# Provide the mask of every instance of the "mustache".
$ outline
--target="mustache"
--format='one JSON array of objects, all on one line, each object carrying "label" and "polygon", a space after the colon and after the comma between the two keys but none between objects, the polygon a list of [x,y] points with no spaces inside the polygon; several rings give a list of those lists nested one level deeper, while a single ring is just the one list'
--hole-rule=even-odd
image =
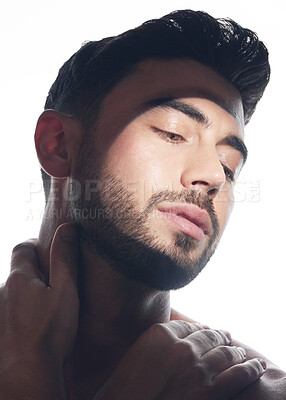
[{"label": "mustache", "polygon": [[149,200],[146,208],[144,214],[147,215],[160,203],[163,201],[191,204],[195,205],[204,210],[207,211],[210,217],[214,234],[216,237],[220,230],[218,219],[217,215],[214,208],[213,201],[209,197],[196,190],[184,189],[180,192],[172,191],[165,189],[165,190],[155,193],[151,196]]}]

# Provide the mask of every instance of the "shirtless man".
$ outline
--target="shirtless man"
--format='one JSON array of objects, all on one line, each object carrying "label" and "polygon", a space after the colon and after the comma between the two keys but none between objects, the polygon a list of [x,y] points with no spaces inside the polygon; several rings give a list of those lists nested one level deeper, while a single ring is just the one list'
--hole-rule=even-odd
[{"label": "shirtless man", "polygon": [[45,110],[38,120],[35,136],[36,149],[42,167],[47,202],[39,239],[14,248],[11,274],[1,292],[1,336],[0,393],[6,399],[154,400],[267,399],[286,399],[286,374],[253,350],[232,340],[229,333],[204,327],[170,309],[169,290],[185,286],[202,270],[215,250],[232,210],[234,184],[247,156],[244,139],[244,126],[249,120],[268,82],[269,70],[267,50],[254,34],[229,21],[217,21],[203,13],[180,11],[150,22],[120,36],[86,44],[63,66],[47,98]]}]

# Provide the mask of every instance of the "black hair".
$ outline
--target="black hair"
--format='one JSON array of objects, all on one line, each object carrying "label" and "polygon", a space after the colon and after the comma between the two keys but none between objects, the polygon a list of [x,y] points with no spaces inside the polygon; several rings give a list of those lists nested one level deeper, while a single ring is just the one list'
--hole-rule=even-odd
[{"label": "black hair", "polygon": [[[270,77],[270,68],[268,60],[268,52],[265,46],[251,30],[243,28],[235,22],[229,19],[216,19],[204,12],[188,10],[180,10],[171,13],[161,18],[148,21],[139,26],[120,35],[86,43],[61,67],[57,78],[50,90],[45,105],[45,109],[54,109],[60,113],[78,118],[86,128],[95,122],[102,101],[108,92],[112,90],[120,80],[135,70],[139,62],[149,58],[170,60],[178,58],[191,59],[201,63],[213,70],[223,77],[237,89],[241,95],[244,111],[245,125],[249,121],[259,100],[262,96]],[[48,175],[43,171],[46,198],[49,191],[50,184]]]}]

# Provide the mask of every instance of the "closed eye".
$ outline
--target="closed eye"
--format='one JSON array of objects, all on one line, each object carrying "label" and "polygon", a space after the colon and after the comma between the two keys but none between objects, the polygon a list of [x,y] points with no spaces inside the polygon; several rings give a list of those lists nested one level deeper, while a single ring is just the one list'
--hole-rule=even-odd
[{"label": "closed eye", "polygon": [[226,178],[227,181],[230,182],[234,182],[234,174],[229,168],[224,165],[222,165]]},{"label": "closed eye", "polygon": [[[185,141],[184,137],[180,135],[175,133],[162,130],[156,127],[152,126],[152,129],[164,140],[170,143],[177,144],[178,144]],[[227,182],[234,182],[234,172],[232,172],[229,168],[222,164],[223,169],[226,177]]]},{"label": "closed eye", "polygon": [[184,141],[185,141],[184,137],[178,134],[171,132],[165,131],[155,127],[152,127],[152,128],[162,139],[166,141],[174,144],[178,144]]}]

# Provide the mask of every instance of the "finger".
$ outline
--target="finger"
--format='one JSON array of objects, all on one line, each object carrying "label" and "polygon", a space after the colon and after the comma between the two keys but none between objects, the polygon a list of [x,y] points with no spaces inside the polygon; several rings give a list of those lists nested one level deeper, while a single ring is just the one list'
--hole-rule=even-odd
[{"label": "finger", "polygon": [[229,345],[231,341],[231,337],[229,332],[221,330],[203,329],[204,330],[199,330],[188,336],[185,340],[190,341],[192,344],[194,350],[198,355],[202,356],[211,350],[217,347],[222,346]]},{"label": "finger", "polygon": [[53,239],[50,252],[50,273],[49,286],[53,289],[60,289],[70,281],[77,285],[77,270],[79,243],[76,225],[72,223],[66,223],[58,227]]},{"label": "finger", "polygon": [[164,326],[174,335],[178,338],[183,339],[187,337],[197,331],[200,330],[204,329],[204,327],[198,323],[190,323],[185,321],[179,320],[173,320],[162,325]]},{"label": "finger", "polygon": [[171,307],[171,311],[170,320],[182,320],[191,323],[196,323],[200,325],[205,329],[211,329],[207,325],[199,323],[196,321],[190,318],[183,314],[172,308]]},{"label": "finger", "polygon": [[213,376],[214,376],[237,364],[243,363],[246,359],[246,352],[243,348],[234,346],[220,346],[211,350],[203,355],[202,360],[211,372]]},{"label": "finger", "polygon": [[264,373],[266,369],[266,365],[264,361],[259,359],[254,359],[247,361],[242,364],[236,365],[230,368],[216,376],[213,380],[214,385],[216,393],[219,393],[218,399],[225,399],[232,398],[245,388],[259,379]]},{"label": "finger", "polygon": [[11,273],[19,272],[24,273],[27,277],[32,278],[38,278],[42,280],[40,271],[38,266],[39,264],[37,253],[37,247],[36,249],[37,239],[31,239],[26,241],[15,246],[12,252],[11,261]]}]

